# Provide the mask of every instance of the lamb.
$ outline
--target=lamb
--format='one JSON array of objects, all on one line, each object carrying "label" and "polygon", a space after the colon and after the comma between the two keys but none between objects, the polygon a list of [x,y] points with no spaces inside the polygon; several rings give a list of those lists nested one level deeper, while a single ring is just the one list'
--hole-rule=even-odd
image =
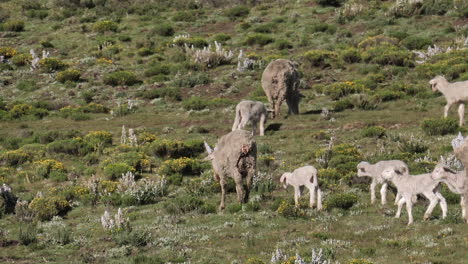
[{"label": "lamb", "polygon": [[295,205],[297,207],[299,202],[298,200],[301,195],[300,186],[304,186],[309,189],[310,197],[310,207],[312,208],[315,203],[315,196],[317,192],[317,209],[320,210],[322,209],[322,195],[321,191],[319,187],[317,176],[318,173],[316,168],[312,166],[305,166],[296,169],[292,172],[286,172],[281,176],[280,181],[283,185],[286,190],[288,185],[293,186],[295,191],[294,195]]},{"label": "lamb", "polygon": [[461,202],[460,202],[462,210],[462,216],[464,220],[466,217],[466,211],[463,205],[465,200],[464,192],[466,175],[466,171],[460,171],[456,172],[452,170],[447,166],[441,163],[439,163],[434,170],[432,174],[432,179],[436,180],[440,180],[447,185],[450,190],[455,193],[461,195]]},{"label": "lamb", "polygon": [[447,204],[444,198],[439,191],[438,188],[440,180],[434,180],[431,173],[409,176],[406,168],[399,166],[390,166],[383,170],[382,174],[382,178],[390,181],[397,187],[398,191],[402,197],[398,202],[398,209],[395,217],[399,219],[403,204],[406,203],[406,207],[408,214],[408,225],[413,224],[412,208],[413,202],[412,197],[418,194],[422,194],[431,201],[424,215],[424,220],[428,219],[436,205],[440,202],[440,206],[442,210],[442,217],[445,218],[447,214]]},{"label": "lamb", "polygon": [[[220,138],[213,151],[205,141],[205,147],[208,153],[206,160],[211,160],[214,174],[214,179],[220,182],[221,188],[221,201],[219,207],[220,211],[225,208],[225,200],[227,179],[230,177],[235,181],[236,186],[237,198],[240,203],[244,203],[248,201],[249,194],[254,174],[256,170],[257,150],[256,143],[253,139],[253,135],[249,131],[241,130],[236,130],[227,134]],[[246,179],[246,185],[243,184],[243,179]]]},{"label": "lamb", "polygon": [[448,82],[445,77],[441,76],[437,76],[429,81],[433,91],[439,91],[445,96],[447,103],[444,109],[444,117],[447,118],[450,107],[454,104],[459,104],[458,112],[459,118],[459,126],[463,126],[464,122],[464,112],[465,104],[468,100],[468,81],[464,81],[451,83]]},{"label": "lamb", "polygon": [[[452,141],[452,145],[454,152],[455,156],[459,159],[464,166],[465,176],[463,192],[463,197],[466,198],[468,197],[468,182],[467,175],[466,171],[468,170],[468,149],[467,138],[463,138],[460,133],[458,137],[453,140]],[[461,203],[462,207],[462,210],[466,212],[468,211],[468,199],[463,199],[465,200]],[[464,219],[465,222],[468,223],[468,214],[465,214]]]},{"label": "lamb", "polygon": [[286,100],[289,110],[289,114],[299,114],[299,103],[301,96],[298,90],[300,79],[296,64],[289,60],[282,59],[278,59],[269,63],[262,75],[262,87],[267,97],[270,104],[273,108],[273,118],[279,117],[282,102]]},{"label": "lamb", "polygon": [[262,102],[247,100],[243,100],[237,104],[236,109],[236,113],[235,120],[233,125],[232,130],[233,131],[237,129],[243,129],[249,121],[252,126],[252,134],[256,135],[255,134],[258,122],[260,125],[260,136],[264,136],[264,126],[267,120],[268,114],[271,110],[268,110]]},{"label": "lamb", "polygon": [[[381,197],[381,204],[384,205],[386,204],[386,195],[388,184],[386,180],[382,178],[382,171],[390,166],[399,166],[403,168],[408,172],[408,167],[405,162],[398,160],[390,160],[386,161],[380,161],[374,164],[369,164],[371,163],[365,161],[361,162],[357,165],[358,173],[357,172],[358,177],[363,177],[365,176],[373,178],[370,187],[371,199],[371,203],[374,204],[376,197],[375,192],[375,188],[377,184],[383,184],[380,191]],[[397,193],[395,200],[396,205],[401,196]]]}]

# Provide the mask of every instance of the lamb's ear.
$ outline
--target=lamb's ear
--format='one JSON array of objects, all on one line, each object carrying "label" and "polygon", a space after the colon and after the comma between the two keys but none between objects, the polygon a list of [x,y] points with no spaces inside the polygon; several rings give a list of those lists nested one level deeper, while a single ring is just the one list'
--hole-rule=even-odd
[{"label": "lamb's ear", "polygon": [[206,150],[208,154],[211,154],[213,151],[206,141],[204,141],[204,145]]},{"label": "lamb's ear", "polygon": [[454,174],[456,174],[456,172],[447,166],[443,166],[444,171],[447,172]]},{"label": "lamb's ear", "polygon": [[398,174],[401,175],[406,173],[407,172],[405,167],[395,167],[394,171]]}]

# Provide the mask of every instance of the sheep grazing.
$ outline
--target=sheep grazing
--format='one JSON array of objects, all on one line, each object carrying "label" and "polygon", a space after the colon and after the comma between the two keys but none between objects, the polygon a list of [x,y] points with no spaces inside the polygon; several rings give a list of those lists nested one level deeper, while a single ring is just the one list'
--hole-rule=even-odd
[{"label": "sheep grazing", "polygon": [[282,102],[286,100],[289,110],[289,114],[299,114],[299,103],[301,95],[298,90],[300,79],[296,64],[291,61],[283,59],[278,59],[269,63],[262,75],[262,87],[266,94],[269,102],[273,109],[273,118],[279,117]]},{"label": "sheep grazing", "polygon": [[437,76],[429,81],[433,91],[439,91],[443,94],[446,99],[447,103],[444,109],[444,115],[445,119],[448,115],[449,108],[454,104],[459,104],[458,112],[459,118],[459,126],[463,126],[464,122],[464,110],[465,106],[464,105],[468,100],[468,81],[464,81],[451,83],[448,82],[445,77],[441,76]]},{"label": "sheep grazing", "polygon": [[442,217],[445,218],[447,214],[447,204],[444,198],[439,191],[438,188],[440,180],[434,180],[431,173],[409,176],[406,168],[401,166],[389,166],[382,173],[382,178],[389,180],[397,187],[398,191],[402,197],[398,202],[398,209],[395,217],[399,219],[403,205],[405,202],[408,215],[408,225],[413,224],[412,208],[413,202],[412,197],[418,194],[422,194],[429,199],[430,203],[424,215],[424,220],[428,219],[438,202],[442,210]]},{"label": "sheep grazing", "polygon": [[[241,130],[236,130],[227,134],[220,138],[213,151],[205,141],[206,149],[209,155],[204,159],[211,160],[213,168],[215,180],[219,181],[221,186],[221,200],[219,208],[221,210],[225,208],[225,199],[227,179],[230,177],[235,181],[238,201],[241,203],[247,202],[252,182],[256,169],[257,150],[256,143],[253,139],[253,135],[249,131]],[[246,181],[245,186],[243,182],[244,177]]]},{"label": "sheep grazing", "polygon": [[[357,165],[357,171],[358,169],[357,175],[360,177],[371,177],[372,181],[370,187],[371,199],[371,203],[374,204],[376,198],[375,189],[378,184],[383,184],[380,191],[381,197],[381,204],[384,205],[386,204],[386,195],[388,184],[386,180],[382,178],[382,173],[385,168],[392,166],[397,166],[405,168],[406,171],[408,171],[408,167],[405,162],[398,160],[389,160],[387,161],[380,161],[374,164],[369,164],[371,163],[365,161],[361,162]],[[399,192],[395,198],[395,205],[400,198]]]},{"label": "sheep grazing", "polygon": [[442,163],[438,163],[432,174],[432,179],[441,181],[446,184],[451,191],[457,194],[461,194],[461,200],[462,216],[465,220],[466,216],[466,211],[463,205],[465,199],[464,192],[466,176],[466,171],[460,171],[456,172],[450,169],[449,167]]},{"label": "sheep grazing", "polygon": [[315,204],[315,197],[317,192],[317,209],[320,210],[322,209],[322,195],[321,191],[319,187],[317,176],[318,173],[316,168],[312,166],[305,166],[296,169],[292,172],[286,172],[281,176],[280,181],[283,185],[286,190],[288,185],[293,186],[295,191],[294,195],[295,205],[297,207],[299,202],[298,200],[301,195],[300,186],[304,186],[308,188],[310,193],[310,207],[312,208]]},{"label": "sheep grazing", "polygon": [[242,129],[246,126],[249,121],[252,126],[252,132],[255,136],[255,134],[258,122],[260,126],[260,136],[264,136],[264,126],[267,120],[269,110],[265,106],[262,102],[246,100],[242,100],[241,102],[237,104],[236,109],[236,113],[235,120],[233,125],[232,130],[233,131],[237,129]]}]

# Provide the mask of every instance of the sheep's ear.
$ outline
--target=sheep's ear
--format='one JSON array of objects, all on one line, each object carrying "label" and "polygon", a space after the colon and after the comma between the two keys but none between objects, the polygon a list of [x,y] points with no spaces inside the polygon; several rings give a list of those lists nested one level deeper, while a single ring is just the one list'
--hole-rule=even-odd
[{"label": "sheep's ear", "polygon": [[447,166],[443,166],[444,171],[447,172],[454,174],[456,174],[456,172]]},{"label": "sheep's ear", "polygon": [[401,175],[407,172],[405,167],[398,167],[400,168],[395,168],[395,171],[396,173]]},{"label": "sheep's ear", "polygon": [[211,154],[213,151],[206,141],[204,141],[204,145],[206,150],[208,154]]}]

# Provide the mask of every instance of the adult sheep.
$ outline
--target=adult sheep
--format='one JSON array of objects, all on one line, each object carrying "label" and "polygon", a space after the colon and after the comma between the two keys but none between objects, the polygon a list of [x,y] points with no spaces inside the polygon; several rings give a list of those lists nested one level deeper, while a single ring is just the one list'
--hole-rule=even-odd
[{"label": "adult sheep", "polygon": [[[243,130],[235,130],[221,137],[213,151],[205,141],[205,145],[208,155],[205,160],[211,160],[215,179],[220,182],[221,190],[221,200],[219,208],[221,210],[225,208],[225,200],[227,180],[229,176],[233,179],[236,185],[237,198],[240,203],[244,203],[248,201],[249,194],[254,174],[256,170],[257,148],[251,132]],[[242,183],[245,178],[246,184]]]},{"label": "adult sheep", "polygon": [[289,114],[299,114],[299,103],[301,95],[298,90],[300,79],[296,64],[289,60],[282,59],[278,59],[269,63],[262,75],[262,87],[267,97],[269,102],[273,108],[273,118],[279,116],[282,102],[286,100],[289,110]]},{"label": "adult sheep", "polygon": [[232,131],[239,129],[242,129],[250,122],[252,126],[252,134],[255,135],[256,129],[258,123],[260,126],[260,136],[264,136],[264,126],[267,120],[268,116],[268,112],[271,112],[265,106],[262,102],[247,100],[243,100],[237,104],[235,112],[236,112],[235,120],[232,129]]},{"label": "adult sheep", "polygon": [[464,110],[465,106],[464,105],[468,100],[468,81],[463,81],[451,83],[448,82],[445,77],[441,76],[437,76],[429,81],[433,91],[439,91],[443,94],[446,99],[447,103],[444,109],[444,115],[445,119],[448,115],[449,108],[454,104],[459,104],[458,112],[459,118],[459,126],[463,126],[464,120]]}]

